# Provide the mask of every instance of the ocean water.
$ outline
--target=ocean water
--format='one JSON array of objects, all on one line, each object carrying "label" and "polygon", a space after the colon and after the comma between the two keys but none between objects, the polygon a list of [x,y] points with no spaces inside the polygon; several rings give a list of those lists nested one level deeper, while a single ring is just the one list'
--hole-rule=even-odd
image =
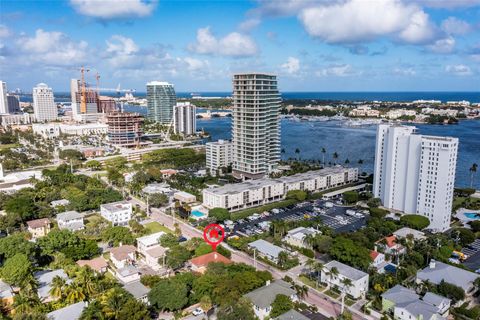
[{"label": "ocean water", "polygon": [[[345,127],[341,121],[312,122],[306,121],[297,122],[286,118],[281,120],[281,145],[285,152],[281,154],[283,159],[296,158],[322,160],[321,148],[326,148],[325,162],[334,162],[333,153],[337,152],[338,156],[337,163],[343,164],[347,158],[350,162],[349,166],[359,167],[360,172],[373,172],[376,131],[376,125],[360,127]],[[456,179],[455,186],[466,187],[470,186],[470,174],[469,169],[473,163],[480,164],[480,120],[462,120],[458,125],[436,125],[420,124],[416,125],[420,134],[459,137],[459,149],[457,162]],[[213,141],[220,139],[231,139],[231,118],[214,118],[210,119],[198,119],[197,128],[209,132]],[[480,171],[475,180],[474,186],[478,189],[480,188]],[[299,154],[294,153],[296,148],[300,150]],[[363,164],[358,164],[359,159],[363,160]]]}]

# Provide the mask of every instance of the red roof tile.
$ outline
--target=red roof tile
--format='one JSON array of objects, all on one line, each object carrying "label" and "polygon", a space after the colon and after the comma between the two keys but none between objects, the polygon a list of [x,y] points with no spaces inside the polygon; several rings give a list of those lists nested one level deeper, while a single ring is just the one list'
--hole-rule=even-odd
[{"label": "red roof tile", "polygon": [[28,227],[34,229],[40,228],[50,224],[50,220],[47,218],[43,218],[39,219],[28,221],[27,222]]},{"label": "red roof tile", "polygon": [[214,262],[221,262],[226,264],[230,264],[231,260],[216,252],[212,252],[207,254],[194,258],[190,260],[191,264],[196,266],[197,267],[204,267],[208,265],[209,263]]}]

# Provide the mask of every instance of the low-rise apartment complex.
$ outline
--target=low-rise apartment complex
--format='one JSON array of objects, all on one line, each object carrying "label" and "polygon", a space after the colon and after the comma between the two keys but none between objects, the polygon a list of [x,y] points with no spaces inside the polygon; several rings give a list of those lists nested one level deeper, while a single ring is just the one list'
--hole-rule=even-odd
[{"label": "low-rise apartment complex", "polygon": [[121,201],[107,204],[102,204],[100,208],[102,217],[111,222],[115,226],[126,226],[131,218],[132,212],[132,204],[126,201]]},{"label": "low-rise apartment complex", "polygon": [[219,207],[234,211],[257,206],[284,199],[289,191],[294,190],[303,190],[311,192],[316,192],[344,185],[358,180],[358,168],[353,168],[333,167],[320,170],[307,172],[279,178],[275,179],[266,179],[252,180],[236,184],[231,184],[220,187],[213,187],[203,190],[203,205],[209,208]]}]

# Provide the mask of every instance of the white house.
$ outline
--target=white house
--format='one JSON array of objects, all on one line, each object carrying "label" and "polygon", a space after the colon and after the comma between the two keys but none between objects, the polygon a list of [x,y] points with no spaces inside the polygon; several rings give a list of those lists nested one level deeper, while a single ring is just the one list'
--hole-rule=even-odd
[{"label": "white house", "polygon": [[130,245],[121,245],[123,246],[116,247],[111,249],[110,254],[110,259],[116,268],[119,269],[123,268],[128,265],[131,265],[135,260],[136,262],[135,253],[136,249],[134,246]]},{"label": "white house", "polygon": [[68,212],[61,213],[56,216],[56,220],[58,224],[59,229],[67,229],[71,231],[83,230],[84,229],[84,225],[83,216],[82,214],[76,211],[66,211]]},{"label": "white house", "polygon": [[256,289],[244,295],[248,299],[252,302],[255,314],[258,318],[262,320],[269,316],[272,308],[271,306],[275,299],[277,295],[282,294],[288,296],[291,300],[295,301],[298,299],[296,295],[296,291],[293,289],[291,284],[282,280],[276,280],[272,282],[267,281],[265,286]]},{"label": "white house", "polygon": [[254,250],[255,250],[256,254],[265,258],[273,262],[277,263],[280,252],[285,252],[289,254],[291,254],[291,252],[285,249],[284,249],[262,239],[259,239],[248,244],[249,249]]},{"label": "white house", "polygon": [[298,227],[296,228],[291,230],[287,232],[287,233],[283,239],[285,242],[292,246],[299,247],[307,248],[311,247],[305,242],[306,237],[309,236],[315,236],[315,235],[320,233],[319,231],[313,228]]},{"label": "white house", "polygon": [[150,267],[155,270],[159,270],[161,267],[160,263],[158,262],[160,258],[164,257],[167,250],[167,248],[162,247],[159,243],[160,238],[166,233],[162,232],[158,232],[149,235],[137,238],[137,250],[140,254],[144,256],[146,264]]},{"label": "white house", "polygon": [[143,302],[143,303],[148,304],[148,293],[150,292],[150,288],[149,288],[145,286],[139,281],[135,281],[127,284],[123,287],[126,291],[130,293],[136,299]]},{"label": "white house", "polygon": [[126,201],[112,202],[114,203],[103,204],[100,206],[101,216],[112,223],[115,226],[126,226],[131,219],[132,213],[132,204]]},{"label": "white house", "polygon": [[385,259],[385,255],[382,253],[373,250],[371,251],[370,252],[370,257],[372,261],[370,266],[376,269],[380,272],[383,272],[383,268],[385,267],[386,263]]},{"label": "white house", "polygon": [[[349,266],[334,260],[326,264],[324,268],[321,272],[321,281],[328,284],[330,286],[337,287],[342,290],[344,289],[346,293],[356,299],[364,296],[368,290],[369,282],[369,275],[362,271]],[[344,287],[344,284],[341,282],[345,279],[350,279],[352,285],[348,287]],[[337,275],[332,275],[332,269],[336,269],[338,273]]]},{"label": "white house", "polygon": [[135,267],[131,265],[127,265],[124,267],[120,268],[116,270],[115,274],[118,280],[125,284],[140,280],[140,275],[139,270]]}]

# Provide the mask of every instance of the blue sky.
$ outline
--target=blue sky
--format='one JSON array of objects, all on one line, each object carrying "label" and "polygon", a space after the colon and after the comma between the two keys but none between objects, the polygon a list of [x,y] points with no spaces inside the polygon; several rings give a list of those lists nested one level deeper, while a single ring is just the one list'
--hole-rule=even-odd
[{"label": "blue sky", "polygon": [[8,89],[21,88],[28,91],[38,82],[45,82],[57,91],[69,90],[69,79],[79,77],[78,66],[85,65],[93,69],[87,78],[94,84],[94,72],[100,73],[100,87],[116,87],[119,83],[123,87],[144,91],[146,82],[153,80],[168,81],[174,83],[178,91],[231,91],[231,73],[249,71],[264,71],[278,74],[281,91],[480,91],[480,0],[335,0],[173,1],[115,0],[25,1],[2,0],[0,4],[0,79],[7,82]]}]

